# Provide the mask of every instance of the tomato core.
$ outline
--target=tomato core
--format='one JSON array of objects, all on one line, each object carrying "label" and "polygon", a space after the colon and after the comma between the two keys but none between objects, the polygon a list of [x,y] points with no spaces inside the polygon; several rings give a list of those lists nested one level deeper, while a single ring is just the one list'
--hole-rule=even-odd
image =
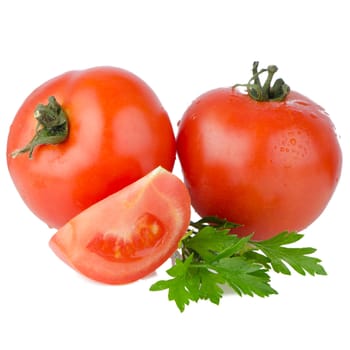
[{"label": "tomato core", "polygon": [[87,244],[87,249],[110,261],[120,262],[124,262],[136,259],[139,259],[146,254],[147,250],[154,247],[159,243],[166,232],[163,224],[157,217],[150,213],[146,213],[139,217],[131,231],[125,234],[121,233],[116,234],[110,233],[99,233]]}]

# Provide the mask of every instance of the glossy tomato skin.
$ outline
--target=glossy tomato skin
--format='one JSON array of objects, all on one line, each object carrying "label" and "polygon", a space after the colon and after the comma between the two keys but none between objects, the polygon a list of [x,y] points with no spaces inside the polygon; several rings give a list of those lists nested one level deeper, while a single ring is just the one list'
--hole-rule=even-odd
[{"label": "glossy tomato skin", "polygon": [[90,279],[109,284],[123,284],[132,282],[146,276],[154,271],[169,258],[176,251],[179,241],[185,234],[190,221],[191,206],[189,193],[181,180],[163,168],[158,167],[147,175],[116,193],[109,196],[80,213],[57,231],[50,241],[50,246],[57,255],[70,266]]},{"label": "glossy tomato skin", "polygon": [[195,100],[185,113],[179,125],[177,148],[185,180],[191,195],[193,208],[202,216],[215,215],[243,225],[235,231],[241,235],[255,233],[253,238],[258,240],[271,237],[280,232],[287,230],[302,230],[314,221],[322,212],[331,198],[340,177],[342,158],[341,151],[333,125],[329,117],[322,108],[301,94],[291,91],[283,102],[258,102],[236,89],[228,88],[220,88],[206,93]]},{"label": "glossy tomato skin", "polygon": [[[8,168],[16,188],[29,208],[40,218],[51,227],[60,227],[85,208],[140,178],[159,165],[169,170],[173,168],[176,153],[175,138],[169,117],[155,94],[147,84],[132,73],[122,69],[111,67],[96,67],[85,70],[68,72],[45,83],[30,94],[19,110],[11,126],[8,138],[7,153]],[[46,104],[49,96],[54,96],[62,106],[68,116],[69,128],[70,132],[67,140],[57,145],[44,145],[34,148],[32,160],[24,153],[12,159],[11,153],[27,144],[35,135],[36,121],[32,114],[39,103]]]}]

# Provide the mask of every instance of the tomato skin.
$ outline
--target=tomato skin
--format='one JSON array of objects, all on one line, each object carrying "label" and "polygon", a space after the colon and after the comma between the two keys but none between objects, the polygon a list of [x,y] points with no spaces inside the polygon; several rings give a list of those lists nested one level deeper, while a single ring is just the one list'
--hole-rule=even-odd
[{"label": "tomato skin", "polygon": [[[175,138],[169,117],[157,97],[148,85],[134,74],[122,69],[111,67],[96,67],[87,70],[71,71],[50,80],[32,92],[20,108],[11,126],[8,138],[7,157],[9,172],[18,191],[27,205],[34,213],[51,227],[60,227],[85,208],[140,178],[159,165],[169,170],[173,168],[176,152]],[[57,145],[43,145],[35,148],[32,160],[24,153],[12,159],[11,152],[24,146],[31,140],[35,133],[36,123],[33,113],[39,103],[46,104],[49,96],[54,96],[62,106],[68,116],[70,133],[67,140]]]},{"label": "tomato skin", "polygon": [[[163,168],[159,167],[132,184],[96,203],[75,217],[57,231],[50,241],[50,246],[57,255],[70,266],[89,278],[106,284],[123,284],[132,282],[146,276],[154,271],[169,258],[176,251],[179,242],[185,233],[190,221],[190,197],[185,185],[174,175]],[[138,242],[142,234],[142,229],[135,232],[135,223],[142,221],[142,225],[147,225],[148,221],[143,220],[145,214],[155,218],[161,225],[160,237],[155,239],[153,233],[148,241]],[[109,253],[116,240],[123,241],[137,249],[141,246],[146,247],[135,256],[135,252],[124,252],[122,257],[116,255],[115,260]],[[96,240],[99,240],[102,234],[105,238],[105,243],[96,248]]]},{"label": "tomato skin", "polygon": [[179,124],[177,140],[177,149],[185,180],[190,193],[194,209],[202,216],[215,215],[245,225],[234,231],[240,235],[255,233],[253,239],[265,239],[285,230],[302,230],[314,221],[322,212],[331,198],[340,177],[342,158],[341,151],[332,122],[322,108],[301,94],[291,91],[283,102],[257,102],[235,88],[220,88],[208,92],[197,98],[187,110]]}]

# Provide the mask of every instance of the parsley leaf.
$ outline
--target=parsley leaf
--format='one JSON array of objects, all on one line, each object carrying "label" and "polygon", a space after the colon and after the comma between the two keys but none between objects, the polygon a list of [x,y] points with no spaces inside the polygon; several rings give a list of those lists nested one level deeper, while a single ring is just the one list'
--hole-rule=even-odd
[{"label": "parsley leaf", "polygon": [[229,235],[229,230],[224,229],[220,230],[214,227],[210,226],[206,226],[198,232],[195,236],[187,238],[187,240],[183,242],[186,247],[197,252],[203,259],[207,261],[218,260],[221,258],[231,256],[236,253],[239,252],[249,239],[249,237],[241,239],[234,235]]},{"label": "parsley leaf", "polygon": [[316,249],[310,247],[302,248],[296,248],[284,247],[284,245],[290,244],[300,240],[304,236],[295,232],[283,232],[278,235],[270,239],[259,242],[255,242],[254,245],[263,252],[270,261],[272,267],[275,272],[291,275],[291,273],[286,263],[302,276],[308,273],[311,275],[326,275],[327,273],[320,263],[322,260],[308,255],[315,253]]},{"label": "parsley leaf", "polygon": [[273,294],[278,294],[269,284],[270,278],[264,269],[260,265],[255,263],[254,261],[248,260],[242,257],[232,257],[230,258],[224,258],[214,263],[212,267],[218,274],[224,278],[226,283],[239,295],[242,296],[243,294],[251,296],[257,295],[263,297]]},{"label": "parsley leaf", "polygon": [[252,235],[240,238],[230,231],[238,225],[215,217],[206,217],[196,222],[191,222],[189,229],[179,244],[179,250],[175,254],[181,258],[176,258],[172,267],[166,271],[172,279],[155,282],[149,289],[152,291],[168,290],[168,299],[175,302],[181,313],[191,301],[208,300],[218,305],[224,293],[222,286],[227,285],[240,296],[246,295],[264,297],[278,293],[271,287],[269,273],[271,269],[278,273],[291,274],[290,267],[302,275],[308,274],[313,275],[327,275],[321,264],[321,260],[311,256],[317,249],[311,248],[293,248],[285,246],[300,240],[304,236],[295,232],[283,232],[270,239],[262,241],[252,241]]},{"label": "parsley leaf", "polygon": [[184,262],[179,259],[176,259],[175,264],[169,269],[167,271],[168,274],[174,278],[165,281],[163,280],[159,281],[152,285],[150,289],[152,291],[158,291],[168,289],[168,297],[169,301],[174,300],[176,304],[180,311],[184,311],[185,306],[189,304],[190,300],[196,300],[196,298],[193,298],[191,293],[187,276],[189,267],[192,263],[193,255],[190,255]]},{"label": "parsley leaf", "polygon": [[222,276],[206,268],[202,268],[197,270],[197,274],[199,285],[198,283],[199,299],[208,300],[217,305],[219,304],[220,300],[223,295],[224,291],[220,286],[225,282]]}]

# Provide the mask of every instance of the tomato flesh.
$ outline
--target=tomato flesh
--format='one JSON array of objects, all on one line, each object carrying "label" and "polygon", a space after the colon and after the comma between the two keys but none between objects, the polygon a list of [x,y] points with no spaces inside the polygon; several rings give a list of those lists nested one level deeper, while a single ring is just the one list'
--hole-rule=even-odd
[{"label": "tomato flesh", "polygon": [[105,235],[102,233],[97,234],[89,243],[87,247],[90,251],[97,254],[106,259],[113,261],[122,261],[126,262],[130,260],[142,258],[142,256],[147,255],[149,249],[155,247],[165,234],[164,224],[154,215],[149,213],[146,213],[137,219],[134,227],[132,227],[132,232],[126,236],[131,236],[131,239],[124,239],[110,234]]},{"label": "tomato flesh", "polygon": [[57,255],[69,265],[87,277],[100,282],[111,284],[119,284],[128,283],[146,276],[154,271],[176,251],[179,242],[185,233],[190,221],[191,205],[188,191],[183,182],[170,172],[161,167],[158,167],[144,177],[109,196],[80,213],[57,231],[50,241],[50,246]]}]

